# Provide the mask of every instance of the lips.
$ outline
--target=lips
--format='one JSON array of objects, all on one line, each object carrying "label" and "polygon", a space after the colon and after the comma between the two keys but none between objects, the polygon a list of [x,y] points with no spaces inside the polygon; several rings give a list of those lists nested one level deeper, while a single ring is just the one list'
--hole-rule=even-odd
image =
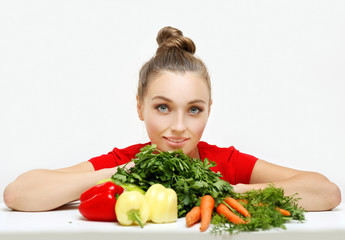
[{"label": "lips", "polygon": [[166,139],[168,144],[171,146],[176,148],[177,147],[182,147],[189,139],[190,138],[180,137],[164,137],[164,139]]},{"label": "lips", "polygon": [[173,142],[176,143],[180,143],[184,141],[186,139],[175,139],[167,138],[168,140]]},{"label": "lips", "polygon": [[172,137],[165,137],[167,140],[175,143],[180,143],[184,141],[188,140],[188,138]]}]

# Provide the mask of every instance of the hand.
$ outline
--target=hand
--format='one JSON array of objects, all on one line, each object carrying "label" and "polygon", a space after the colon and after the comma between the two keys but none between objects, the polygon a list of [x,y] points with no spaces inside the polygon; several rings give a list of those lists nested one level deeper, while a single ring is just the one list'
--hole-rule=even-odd
[{"label": "hand", "polygon": [[125,166],[126,171],[127,170],[135,166],[135,165],[134,161],[131,161],[126,164],[120,166],[122,167]]},{"label": "hand", "polygon": [[119,166],[111,168],[103,169],[103,171],[106,171],[106,176],[107,174],[109,179],[110,178],[117,172],[118,167],[123,168],[124,166],[126,170],[128,170],[136,165],[135,164],[133,161],[131,161],[126,164],[123,164]]},{"label": "hand", "polygon": [[232,185],[233,189],[234,192],[239,193],[243,193],[247,191],[248,189],[248,184],[235,184],[237,185]]}]

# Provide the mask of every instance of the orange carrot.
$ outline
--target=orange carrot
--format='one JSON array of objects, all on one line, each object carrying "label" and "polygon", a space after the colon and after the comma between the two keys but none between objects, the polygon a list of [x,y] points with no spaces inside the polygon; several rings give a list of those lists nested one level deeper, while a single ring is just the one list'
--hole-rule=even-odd
[{"label": "orange carrot", "polygon": [[200,221],[201,217],[201,215],[200,206],[196,206],[192,208],[186,215],[186,223],[187,227],[189,227]]},{"label": "orange carrot", "polygon": [[223,215],[225,217],[231,222],[235,224],[245,224],[245,221],[230,210],[225,204],[222,203],[217,206],[216,211],[219,215]]},{"label": "orange carrot", "polygon": [[245,199],[236,199],[237,202],[241,202],[245,204],[246,204],[249,202]]},{"label": "orange carrot", "polygon": [[[237,202],[241,202],[245,204],[248,204],[248,201],[245,199],[236,199]],[[255,206],[266,206],[262,203],[260,203],[256,205],[252,205]]]},{"label": "orange carrot", "polygon": [[[278,207],[275,208],[283,215],[286,216],[291,216],[291,214],[288,210],[282,209]],[[247,204],[247,200],[243,199],[236,199],[237,202],[241,202]],[[268,204],[259,203],[258,205],[254,205],[257,206],[264,206]]]},{"label": "orange carrot", "polygon": [[210,224],[212,216],[213,208],[214,210],[215,201],[212,196],[208,195],[206,195],[202,197],[200,205],[201,217],[201,222],[200,231],[206,231]]},{"label": "orange carrot", "polygon": [[251,217],[250,213],[249,212],[246,208],[233,198],[232,197],[228,197],[224,199],[224,202],[230,206],[230,207],[234,209],[245,217]]},{"label": "orange carrot", "polygon": [[278,207],[275,208],[284,216],[290,216],[291,214],[288,210],[282,209]]}]

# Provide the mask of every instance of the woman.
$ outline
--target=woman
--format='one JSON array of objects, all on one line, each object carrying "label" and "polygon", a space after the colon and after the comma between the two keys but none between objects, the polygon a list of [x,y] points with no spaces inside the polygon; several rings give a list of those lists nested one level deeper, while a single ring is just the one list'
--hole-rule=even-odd
[{"label": "woman", "polygon": [[[200,141],[210,113],[212,103],[210,79],[206,68],[202,61],[194,56],[195,46],[192,40],[183,36],[182,32],[175,28],[167,27],[160,30],[157,37],[159,46],[155,55],[151,60],[144,64],[140,72],[137,99],[137,109],[139,118],[144,122],[151,142],[143,144],[138,144],[122,149],[115,148],[112,152],[66,168],[53,170],[39,169],[24,173],[6,187],[4,194],[4,200],[7,206],[13,209],[25,211],[43,211],[53,209],[72,201],[79,199],[80,194],[100,180],[111,177],[117,170],[117,166],[125,164],[133,158],[140,148],[147,144],[154,143],[162,151],[181,149],[191,157],[203,159],[207,158],[218,163],[213,171],[220,171],[226,180],[232,184],[235,192],[243,192],[247,190],[265,188],[269,183],[273,183],[278,187],[283,187],[287,196],[298,192],[300,199],[299,204],[308,211],[330,210],[340,204],[341,196],[339,188],[324,176],[318,173],[292,169],[276,165],[239,152],[234,147],[222,148]],[[130,163],[126,167],[131,168]]]}]

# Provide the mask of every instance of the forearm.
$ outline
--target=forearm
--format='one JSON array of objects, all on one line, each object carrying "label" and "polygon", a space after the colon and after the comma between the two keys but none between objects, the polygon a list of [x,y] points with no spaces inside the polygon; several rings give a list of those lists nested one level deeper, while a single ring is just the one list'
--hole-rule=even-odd
[{"label": "forearm", "polygon": [[[316,211],[329,210],[335,207],[340,204],[341,198],[340,190],[337,186],[322,175],[317,173],[309,172],[304,172],[287,179],[278,181],[272,182],[276,187],[282,187],[286,196],[289,196],[298,193],[297,198],[301,198],[298,202],[299,205],[308,211]],[[235,192],[244,192],[251,189],[262,189],[268,186],[269,183],[255,183],[253,184],[239,184],[233,186]]]},{"label": "forearm", "polygon": [[75,200],[79,199],[81,193],[95,184],[100,180],[105,178],[109,178],[112,174],[111,170],[114,171],[114,169],[106,169],[98,171],[76,172],[66,172],[55,170],[37,169],[24,173],[6,187],[4,194],[4,199],[7,206],[16,210],[27,211],[44,211],[53,209]]}]

